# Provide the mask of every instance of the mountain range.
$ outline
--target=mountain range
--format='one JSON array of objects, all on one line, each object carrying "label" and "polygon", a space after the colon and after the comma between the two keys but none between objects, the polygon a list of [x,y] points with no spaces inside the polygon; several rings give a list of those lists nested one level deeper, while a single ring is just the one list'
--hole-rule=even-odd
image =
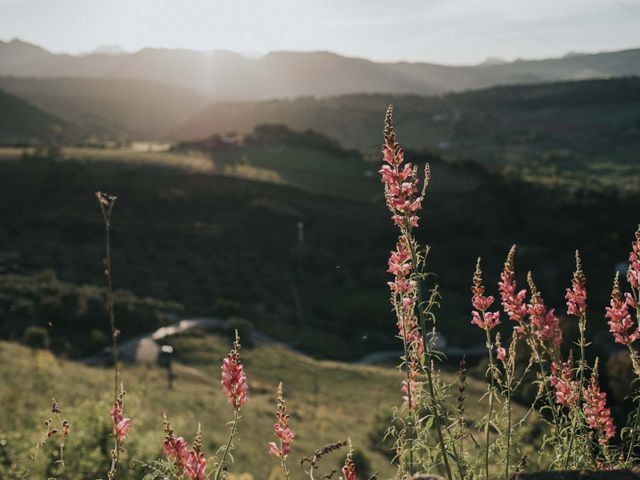
[{"label": "mountain range", "polygon": [[427,63],[389,62],[376,62],[360,58],[347,57],[328,52],[272,52],[260,58],[249,58],[233,52],[221,50],[199,51],[180,49],[148,48],[132,53],[114,51],[81,55],[58,54],[18,39],[0,43],[0,76],[37,77],[69,77],[113,79],[129,79],[160,82],[173,86],[192,89],[215,98],[233,100],[279,98],[291,98],[301,96],[329,96],[358,93],[412,94],[427,95],[482,88],[498,85],[615,77],[640,74],[640,49],[577,55],[541,60],[491,61],[475,66],[449,66]]}]

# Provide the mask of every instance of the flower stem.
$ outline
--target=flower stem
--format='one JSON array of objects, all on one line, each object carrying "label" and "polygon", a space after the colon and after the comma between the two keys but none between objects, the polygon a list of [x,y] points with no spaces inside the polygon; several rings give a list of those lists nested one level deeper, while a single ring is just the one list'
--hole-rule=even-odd
[{"label": "flower stem", "polygon": [[224,450],[215,475],[214,480],[219,480],[221,474],[223,470],[225,465],[226,459],[231,448],[233,440],[235,436],[237,430],[237,426],[239,418],[239,410],[235,408],[234,414],[234,418],[230,433],[229,438]]},{"label": "flower stem", "polygon": [[[586,314],[582,313],[579,321],[580,341],[579,339],[580,353],[580,363],[578,367],[579,385],[577,405],[578,409],[582,405],[583,393],[584,374],[586,362],[585,359],[585,348],[586,342],[585,338],[586,322]],[[573,418],[570,438],[566,456],[563,468],[566,470],[568,467],[570,459],[572,455],[574,440],[577,428],[577,424],[578,414],[576,413]]]},{"label": "flower stem", "polygon": [[512,372],[510,373],[508,372],[509,377],[507,380],[507,414],[508,418],[507,433],[507,447],[505,465],[505,480],[509,480],[510,456],[512,431],[512,410],[511,399],[512,387],[511,382]]},{"label": "flower stem", "polygon": [[[431,370],[432,364],[432,356],[429,337],[428,339],[426,332],[426,321],[423,309],[422,284],[420,276],[417,274],[416,279],[418,303],[417,301],[420,326],[425,352],[425,369],[427,377],[427,382],[431,403],[431,407],[434,418],[438,440],[448,479],[454,478],[449,464],[447,451],[444,439],[436,395],[434,385],[433,375]],[[409,247],[413,265],[417,267],[417,254],[414,243],[410,241]],[[407,233],[407,238],[411,239],[411,229]]]},{"label": "flower stem", "polygon": [[485,478],[489,480],[489,465],[490,433],[490,427],[493,411],[493,401],[495,392],[494,371],[493,357],[491,336],[489,327],[485,327],[486,335],[486,344],[489,356],[489,373],[490,379],[489,402],[489,409],[487,421],[485,425],[485,443],[486,441],[485,450]]}]

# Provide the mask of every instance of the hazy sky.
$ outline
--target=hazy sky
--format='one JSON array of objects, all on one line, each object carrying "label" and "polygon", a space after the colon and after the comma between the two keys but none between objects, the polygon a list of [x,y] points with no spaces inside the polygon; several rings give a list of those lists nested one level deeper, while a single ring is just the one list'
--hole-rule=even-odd
[{"label": "hazy sky", "polygon": [[41,45],[55,52],[87,53],[100,45],[116,44],[131,52],[149,46],[205,50],[218,49],[262,53],[273,50],[329,50],[344,54],[382,60],[398,60],[429,61],[454,64],[479,62],[492,55],[508,59],[559,56],[571,51],[596,51],[640,47],[640,0],[295,0],[0,0],[0,39],[7,40],[16,37]]}]

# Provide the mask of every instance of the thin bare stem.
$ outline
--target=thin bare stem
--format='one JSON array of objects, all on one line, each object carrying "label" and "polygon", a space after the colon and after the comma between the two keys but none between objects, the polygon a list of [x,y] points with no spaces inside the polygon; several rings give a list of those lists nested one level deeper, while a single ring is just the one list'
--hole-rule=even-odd
[{"label": "thin bare stem", "polygon": [[234,437],[235,437],[237,430],[238,421],[240,417],[239,413],[239,409],[234,409],[234,418],[232,426],[230,432],[229,438],[224,450],[215,475],[214,480],[219,480],[222,472],[225,468],[226,463],[226,459],[232,446]]}]

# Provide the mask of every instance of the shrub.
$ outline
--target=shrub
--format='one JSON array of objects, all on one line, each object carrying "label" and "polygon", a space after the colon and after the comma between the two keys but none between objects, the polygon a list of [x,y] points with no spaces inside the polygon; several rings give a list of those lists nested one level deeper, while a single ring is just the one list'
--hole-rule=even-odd
[{"label": "shrub", "polygon": [[32,348],[39,349],[48,349],[50,345],[50,339],[48,331],[45,328],[37,326],[29,326],[25,331],[23,335],[23,342],[27,345]]}]

